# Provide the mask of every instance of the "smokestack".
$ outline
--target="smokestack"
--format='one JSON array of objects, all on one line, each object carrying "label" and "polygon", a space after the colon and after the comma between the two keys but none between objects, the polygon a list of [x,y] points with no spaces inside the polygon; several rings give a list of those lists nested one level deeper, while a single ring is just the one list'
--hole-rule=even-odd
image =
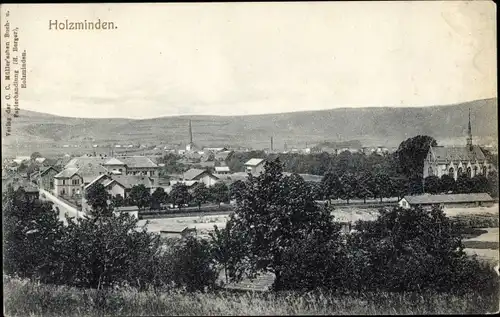
[{"label": "smokestack", "polygon": [[271,142],[271,148],[270,146],[272,152],[273,150],[273,138],[272,135],[270,140]]}]

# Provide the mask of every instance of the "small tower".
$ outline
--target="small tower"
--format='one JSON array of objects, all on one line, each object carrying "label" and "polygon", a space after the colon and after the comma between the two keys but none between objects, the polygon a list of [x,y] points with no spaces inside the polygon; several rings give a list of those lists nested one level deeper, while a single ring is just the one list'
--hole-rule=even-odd
[{"label": "small tower", "polygon": [[471,125],[470,108],[469,109],[469,114],[468,129],[467,142],[467,146],[469,150],[472,150],[472,138]]},{"label": "small tower", "polygon": [[273,138],[271,135],[270,142],[270,150],[273,151]]}]

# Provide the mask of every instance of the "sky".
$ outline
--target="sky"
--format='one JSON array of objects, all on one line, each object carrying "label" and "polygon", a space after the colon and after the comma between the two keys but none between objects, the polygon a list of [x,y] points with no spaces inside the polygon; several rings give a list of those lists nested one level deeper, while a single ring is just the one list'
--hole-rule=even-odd
[{"label": "sky", "polygon": [[[20,108],[71,117],[102,117],[145,118],[180,115],[242,115],[354,107],[403,107],[444,105],[497,96],[495,6],[492,1],[412,1],[408,2],[339,2],[143,4],[73,4],[3,5],[2,16],[9,10],[11,27],[19,27],[19,46],[27,51],[27,88],[20,91]],[[96,21],[99,17],[103,21],[113,21],[117,28],[113,30],[49,30],[49,21]]]}]

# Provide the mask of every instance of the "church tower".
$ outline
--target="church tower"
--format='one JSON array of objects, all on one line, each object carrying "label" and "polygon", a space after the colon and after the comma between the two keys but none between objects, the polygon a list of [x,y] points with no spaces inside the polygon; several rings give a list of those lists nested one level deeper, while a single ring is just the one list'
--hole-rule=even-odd
[{"label": "church tower", "polygon": [[189,120],[189,142],[186,146],[186,150],[189,151],[195,150],[194,149],[193,138],[192,131],[192,127],[191,120]]},{"label": "church tower", "polygon": [[469,150],[472,150],[472,137],[471,126],[470,111],[470,107],[469,110],[469,114],[468,129],[467,142],[467,146]]},{"label": "church tower", "polygon": [[[189,143],[192,144],[193,142],[192,128],[192,124],[190,119],[189,122],[189,141],[190,139]],[[470,127],[470,119],[469,121],[469,129]]]}]

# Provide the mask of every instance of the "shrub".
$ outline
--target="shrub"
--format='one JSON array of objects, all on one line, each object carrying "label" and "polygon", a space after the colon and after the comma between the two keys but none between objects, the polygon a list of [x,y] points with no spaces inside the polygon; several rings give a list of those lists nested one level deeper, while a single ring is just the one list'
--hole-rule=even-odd
[{"label": "shrub", "polygon": [[[468,291],[483,292],[489,293],[498,291],[498,280],[491,269],[483,265],[474,258],[469,258],[463,251],[463,245],[452,223],[440,209],[424,210],[419,208],[406,210],[395,208],[391,211],[381,211],[381,216],[373,222],[358,222],[356,226],[357,232],[350,237],[347,244],[349,248],[346,252],[351,264],[345,266],[351,269],[345,275],[354,279],[353,284],[369,290],[402,291],[414,291],[431,290],[442,292],[464,293]],[[352,264],[361,265],[365,268],[361,271],[355,271]]]},{"label": "shrub", "polygon": [[184,287],[189,291],[194,291],[214,288],[217,277],[217,270],[211,252],[210,246],[207,241],[188,236],[186,239],[177,240],[172,246],[168,253],[170,263],[172,272],[172,280],[179,286]]}]

